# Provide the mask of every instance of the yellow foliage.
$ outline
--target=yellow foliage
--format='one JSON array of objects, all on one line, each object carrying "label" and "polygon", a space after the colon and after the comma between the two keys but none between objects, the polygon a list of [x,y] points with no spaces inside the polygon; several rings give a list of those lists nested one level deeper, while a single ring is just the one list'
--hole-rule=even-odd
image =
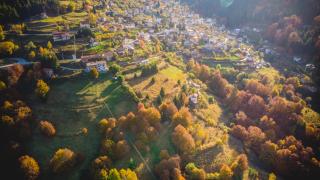
[{"label": "yellow foliage", "polygon": [[37,178],[40,172],[40,169],[38,163],[31,157],[27,155],[26,155],[19,158],[20,166],[21,169],[25,176],[28,180],[33,180]]},{"label": "yellow foliage", "polygon": [[233,175],[232,169],[227,165],[225,164],[224,163],[220,169],[219,173],[220,175],[220,179],[223,180],[231,180]]},{"label": "yellow foliage", "polygon": [[7,86],[6,85],[3,81],[0,80],[0,91],[6,89]]},{"label": "yellow foliage", "polygon": [[136,173],[130,169],[121,169],[120,171],[120,175],[122,179],[131,180],[138,180]]},{"label": "yellow foliage", "polygon": [[11,102],[7,101],[5,101],[3,105],[3,109],[8,110],[9,110],[13,108],[13,104]]},{"label": "yellow foliage", "polygon": [[92,68],[90,72],[93,78],[97,79],[99,77],[99,73],[97,69],[96,68]]},{"label": "yellow foliage", "polygon": [[41,132],[47,136],[54,136],[56,133],[56,131],[53,125],[48,121],[40,121],[40,128]]},{"label": "yellow foliage", "polygon": [[46,96],[50,89],[48,85],[42,80],[38,80],[37,82],[37,86],[35,92],[39,97],[44,98]]},{"label": "yellow foliage", "polygon": [[11,31],[12,31],[18,34],[22,34],[24,29],[25,29],[25,24],[23,23],[21,24],[17,24],[11,25]]},{"label": "yellow foliage", "polygon": [[12,41],[3,41],[5,42],[0,42],[0,54],[8,55],[12,55],[14,52],[15,51],[19,48],[19,46],[14,44]]},{"label": "yellow foliage", "polygon": [[34,51],[30,51],[29,55],[28,53],[28,58],[32,60],[33,59],[34,59],[36,55]]},{"label": "yellow foliage", "polygon": [[53,157],[50,161],[50,165],[54,173],[59,173],[65,171],[69,168],[70,168],[75,165],[76,159],[76,155],[74,152],[67,148],[63,148],[65,149],[60,149],[56,151]]},{"label": "yellow foliage", "polygon": [[14,123],[14,119],[12,117],[5,115],[6,116],[2,116],[1,119],[2,123],[6,124],[7,125],[13,125]]}]

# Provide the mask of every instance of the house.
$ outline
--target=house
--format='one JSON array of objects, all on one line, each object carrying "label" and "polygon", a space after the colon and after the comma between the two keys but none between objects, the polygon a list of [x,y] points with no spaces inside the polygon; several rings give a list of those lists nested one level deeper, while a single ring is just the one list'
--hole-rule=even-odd
[{"label": "house", "polygon": [[306,64],[305,69],[307,71],[312,71],[316,70],[316,68],[314,64]]},{"label": "house", "polygon": [[189,104],[191,108],[196,108],[196,107],[198,103],[198,97],[199,97],[198,93],[195,93],[189,96]]},{"label": "house", "polygon": [[99,45],[99,42],[96,42],[94,38],[90,38],[89,42],[89,46],[92,47]]},{"label": "house", "polygon": [[108,52],[102,54],[101,57],[107,61],[111,61],[113,59],[113,55],[114,56],[112,51],[108,51]]},{"label": "house", "polygon": [[80,28],[89,28],[90,30],[90,24],[88,20],[84,21],[81,21],[80,24]]},{"label": "house", "polygon": [[42,19],[45,19],[49,17],[47,16],[46,12],[42,12],[40,15],[41,20]]},{"label": "house", "polygon": [[66,41],[70,39],[72,35],[70,33],[66,32],[52,32],[53,40],[55,42],[62,41]]},{"label": "house", "polygon": [[107,66],[106,61],[97,61],[95,62],[88,62],[84,65],[86,65],[85,72],[89,72],[94,68],[95,68],[100,72],[106,72],[108,70]]},{"label": "house", "polygon": [[293,57],[293,61],[297,63],[301,63],[302,59],[301,57],[295,57],[297,56]]}]

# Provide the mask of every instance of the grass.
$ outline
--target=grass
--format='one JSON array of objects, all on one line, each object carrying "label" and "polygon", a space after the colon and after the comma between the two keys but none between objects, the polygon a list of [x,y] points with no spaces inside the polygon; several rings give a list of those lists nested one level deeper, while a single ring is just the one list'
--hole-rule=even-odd
[{"label": "grass", "polygon": [[236,56],[232,55],[234,56],[223,56],[219,57],[221,56],[214,57],[214,60],[219,61],[223,61],[228,60],[233,61],[237,61],[241,59],[240,57]]},{"label": "grass", "polygon": [[[53,154],[57,149],[67,147],[85,156],[84,162],[71,173],[63,178],[72,179],[78,179],[81,175],[81,171],[89,166],[93,158],[98,157],[99,148],[101,139],[101,135],[97,130],[97,124],[102,118],[114,116],[118,117],[134,109],[136,105],[129,97],[127,93],[118,82],[111,82],[109,75],[102,75],[99,79],[95,80],[85,77],[78,78],[62,82],[58,82],[51,85],[51,90],[47,103],[42,103],[37,100],[33,99],[33,110],[37,121],[44,120],[49,120],[55,125],[57,132],[57,136],[51,139],[49,139],[41,135],[37,128],[36,135],[28,145],[31,155],[37,159],[44,170],[43,173],[46,179],[59,179],[59,177],[46,177],[46,167],[48,167],[48,163]],[[88,128],[88,135],[74,135],[83,128]],[[112,116],[108,109],[106,103],[111,110]]]},{"label": "grass", "polygon": [[221,116],[222,112],[222,111],[219,105],[217,104],[212,104],[207,107],[209,108],[203,109],[196,110],[195,115],[200,119],[206,122],[209,126],[213,126],[217,125]]},{"label": "grass", "polygon": [[[186,79],[186,75],[184,72],[177,68],[173,66],[169,65],[168,67],[162,70],[161,70],[156,74],[151,76],[145,77],[141,77],[132,79],[129,83],[131,84],[136,91],[139,91],[149,95],[150,98],[154,98],[158,96],[160,91],[161,87],[164,87],[166,93],[169,94],[176,92],[178,87],[177,85],[177,81],[179,80],[183,83]],[[151,83],[151,78],[155,78],[155,83]]]}]

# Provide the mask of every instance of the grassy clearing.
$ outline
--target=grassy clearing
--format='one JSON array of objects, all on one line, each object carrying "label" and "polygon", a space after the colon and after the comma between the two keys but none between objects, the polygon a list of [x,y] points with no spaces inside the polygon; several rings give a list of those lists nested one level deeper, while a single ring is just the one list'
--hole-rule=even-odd
[{"label": "grassy clearing", "polygon": [[207,107],[209,108],[203,109],[199,109],[195,110],[195,115],[200,119],[207,123],[210,126],[216,126],[218,123],[222,113],[222,111],[218,104],[212,104]]},{"label": "grassy clearing", "polygon": [[[81,170],[88,167],[92,159],[98,155],[101,139],[101,135],[97,130],[97,122],[106,116],[110,117],[113,115],[117,117],[134,109],[136,105],[129,97],[126,92],[119,83],[113,82],[111,81],[109,76],[103,75],[97,80],[93,80],[89,78],[85,77],[78,78],[62,82],[58,82],[51,85],[51,91],[47,103],[41,103],[37,100],[34,100],[33,109],[37,121],[44,120],[49,120],[55,125],[57,132],[57,136],[51,139],[49,139],[39,134],[38,128],[35,133],[40,135],[35,136],[29,144],[29,148],[32,155],[39,161],[41,168],[45,169],[48,167],[48,163],[53,153],[59,148],[67,147],[85,156],[85,161],[66,178],[69,179],[78,179],[81,175]],[[80,132],[83,127],[88,129],[88,135],[74,135],[79,132]],[[44,177],[48,179],[59,179],[59,177]],[[111,115],[105,103],[108,105],[112,113]]]},{"label": "grassy clearing", "polygon": [[[186,75],[184,72],[177,68],[173,66],[169,65],[168,67],[164,69],[159,71],[157,74],[147,77],[142,77],[136,78],[130,81],[130,85],[132,85],[135,90],[135,91],[139,91],[150,96],[150,98],[154,98],[158,96],[160,91],[161,87],[164,87],[166,93],[169,94],[176,92],[177,92],[177,88],[179,88],[179,86],[177,86],[177,81],[179,80],[183,83],[186,79]],[[152,83],[150,79],[155,78],[155,83]]]}]

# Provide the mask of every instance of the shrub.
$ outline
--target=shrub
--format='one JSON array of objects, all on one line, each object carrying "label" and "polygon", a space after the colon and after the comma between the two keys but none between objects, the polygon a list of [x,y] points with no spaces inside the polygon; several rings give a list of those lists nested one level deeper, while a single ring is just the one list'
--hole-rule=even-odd
[{"label": "shrub", "polygon": [[51,137],[55,135],[56,133],[56,131],[53,125],[48,121],[40,121],[40,129],[43,134],[49,137]]}]

